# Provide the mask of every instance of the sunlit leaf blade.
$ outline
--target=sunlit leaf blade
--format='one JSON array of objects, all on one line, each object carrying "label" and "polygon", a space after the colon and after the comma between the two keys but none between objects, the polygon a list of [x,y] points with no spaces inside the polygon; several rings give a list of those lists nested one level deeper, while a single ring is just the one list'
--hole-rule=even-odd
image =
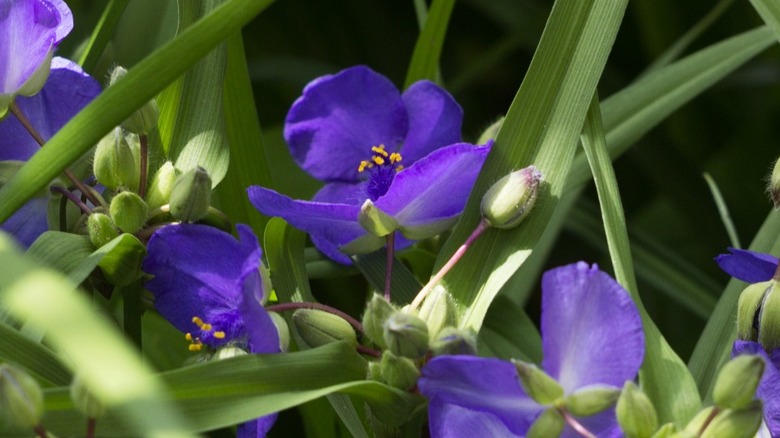
[{"label": "sunlit leaf blade", "polygon": [[541,338],[538,330],[523,308],[511,301],[508,297],[499,295],[493,302],[487,314],[483,325],[479,333],[478,344],[481,353],[489,353],[493,356],[505,359],[520,359],[540,364],[542,359],[542,347]]},{"label": "sunlit leaf blade", "polygon": [[407,73],[404,88],[408,88],[414,82],[425,79],[435,81],[444,40],[455,0],[434,0],[428,12],[419,37],[417,41]]}]

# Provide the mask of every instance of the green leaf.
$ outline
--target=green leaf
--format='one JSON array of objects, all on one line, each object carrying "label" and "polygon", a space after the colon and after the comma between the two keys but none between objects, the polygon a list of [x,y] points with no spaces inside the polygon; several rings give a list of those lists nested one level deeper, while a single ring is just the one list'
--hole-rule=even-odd
[{"label": "green leaf", "polygon": [[[405,265],[396,258],[394,258],[393,263],[391,283],[391,298],[394,303],[402,305],[409,304],[423,287]],[[386,266],[386,248],[383,247],[378,250],[368,254],[364,254],[353,257],[354,264],[361,272],[375,290],[380,291],[384,290]]]},{"label": "green leaf", "polygon": [[539,332],[533,322],[519,305],[511,301],[508,297],[499,295],[493,302],[485,318],[484,323],[479,333],[478,344],[481,355],[488,355],[506,359],[519,359],[540,364],[542,360],[542,344]]},{"label": "green leaf", "polygon": [[435,82],[439,65],[440,56],[451,14],[456,0],[434,0],[428,13],[420,35],[416,43],[403,88],[407,88],[416,81],[427,79]]},{"label": "green leaf", "polygon": [[38,343],[24,336],[20,332],[6,324],[0,323],[0,358],[10,361],[47,380],[55,385],[67,385],[71,380],[71,374],[52,351]]},{"label": "green leaf", "polygon": [[93,74],[100,58],[109,43],[121,16],[130,0],[109,0],[100,19],[91,36],[83,53],[78,62],[86,72]]},{"label": "green leaf", "polygon": [[773,0],[749,0],[764,21],[772,30],[779,41],[780,39],[780,4]]},{"label": "green leaf", "polygon": [[44,187],[70,164],[74,162],[111,129],[148,101],[202,57],[270,4],[273,0],[230,0],[187,29],[179,36],[136,65],[122,80],[106,90],[69,122],[47,142],[46,147],[37,152],[0,191],[0,222],[7,220],[24,202]]},{"label": "green leaf", "polygon": [[[103,256],[97,264],[111,283],[117,286],[124,286],[128,285],[139,278],[141,274],[141,263],[146,254],[146,247],[139,239],[132,235],[126,233],[117,237],[96,252],[97,256]],[[100,251],[107,247],[111,248],[106,250]]]},{"label": "green leaf", "polygon": [[[76,271],[79,267],[93,252],[93,247],[88,237],[86,236],[56,231],[47,231],[42,234],[36,240],[28,249],[27,254],[37,259],[43,264],[66,274]],[[71,278],[77,283],[84,279]]]}]

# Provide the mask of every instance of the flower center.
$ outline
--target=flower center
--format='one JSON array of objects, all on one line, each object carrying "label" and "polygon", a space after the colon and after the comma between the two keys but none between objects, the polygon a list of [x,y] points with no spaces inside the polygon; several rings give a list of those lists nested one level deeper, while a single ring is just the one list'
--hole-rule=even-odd
[{"label": "flower center", "polygon": [[388,153],[383,145],[371,147],[372,155],[370,159],[361,161],[358,167],[358,172],[369,174],[365,183],[366,193],[371,200],[375,201],[386,193],[390,186],[394,178],[395,174],[403,169],[403,165],[397,164],[402,160],[402,156],[396,152]]},{"label": "flower center", "polygon": [[198,316],[193,316],[192,321],[201,331],[201,336],[194,336],[189,332],[185,334],[185,339],[190,342],[188,349],[191,351],[200,351],[203,347],[202,338],[211,338],[221,340],[225,338],[226,334],[224,331],[220,331],[214,330],[212,324],[205,322]]}]

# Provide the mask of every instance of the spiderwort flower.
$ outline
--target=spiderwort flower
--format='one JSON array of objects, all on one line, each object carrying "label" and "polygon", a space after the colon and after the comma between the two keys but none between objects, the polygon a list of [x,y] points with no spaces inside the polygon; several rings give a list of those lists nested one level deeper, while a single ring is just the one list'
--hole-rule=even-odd
[{"label": "spiderwort flower", "polygon": [[16,95],[32,96],[41,89],[49,73],[49,66],[54,50],[62,39],[72,30],[73,24],[71,12],[64,0],[5,0],[0,3],[0,118],[4,115]]},{"label": "spiderwort flower", "polygon": [[316,79],[308,84],[287,115],[284,134],[293,156],[302,169],[326,183],[311,201],[293,200],[272,190],[256,186],[248,188],[249,200],[263,214],[282,217],[296,227],[310,233],[315,246],[331,258],[342,263],[351,263],[346,255],[370,252],[384,245],[385,237],[368,233],[358,222],[362,207],[369,201],[385,215],[394,219],[403,236],[396,236],[396,249],[408,246],[412,240],[430,237],[450,227],[461,212],[478,173],[491,147],[461,143],[462,109],[448,93],[429,81],[415,82],[403,94],[386,78],[364,66],[358,66]]},{"label": "spiderwort flower", "polygon": [[[17,99],[16,104],[43,138],[48,139],[52,136],[95,97],[101,92],[100,84],[87,74],[76,64],[64,58],[55,57],[51,63],[51,73],[46,84],[37,95],[30,97],[21,97]],[[48,201],[48,194],[32,199],[0,226],[4,230],[15,236],[22,245],[28,246],[41,234],[48,229],[46,210]],[[0,122],[0,162],[9,160],[22,162],[28,160],[40,147],[28,132],[15,117],[8,117]],[[0,13],[4,6],[0,5]]]},{"label": "spiderwort flower", "polygon": [[780,349],[775,349],[769,352],[765,351],[759,343],[750,341],[736,340],[733,346],[732,353],[732,358],[742,354],[753,354],[761,356],[765,361],[766,366],[758,388],[756,392],[756,398],[762,400],[763,406],[763,414],[764,422],[761,427],[757,436],[762,437],[770,437],[780,436]]},{"label": "spiderwort flower", "polygon": [[[607,387],[621,388],[625,381],[634,378],[642,362],[644,353],[644,338],[640,316],[631,298],[619,284],[596,267],[581,262],[547,271],[543,278],[541,329],[544,355],[542,369],[561,385],[565,397],[584,390]],[[524,436],[536,418],[551,406],[542,405],[533,400],[521,385],[516,366],[504,360],[471,356],[437,356],[425,365],[418,383],[421,393],[429,398],[430,435],[440,437],[495,436]],[[597,436],[620,436],[613,408],[598,414],[576,420]],[[568,425],[561,436],[579,436]]]},{"label": "spiderwort flower", "polygon": [[[204,345],[217,348],[231,343],[245,346],[252,353],[276,353],[280,351],[278,333],[270,316],[260,304],[266,292],[259,270],[262,254],[256,237],[246,225],[237,225],[240,242],[221,230],[204,225],[181,224],[167,226],[155,232],[148,243],[148,254],[143,264],[144,271],[155,276],[144,285],[155,295],[155,307],[172,325],[184,333],[192,351],[199,351]],[[239,426],[239,437],[263,436],[275,421],[276,413]]]},{"label": "spiderwort flower", "polygon": [[756,283],[772,279],[778,266],[778,259],[772,255],[760,253],[752,251],[733,248],[728,248],[729,254],[721,254],[715,258],[720,268],[731,276],[747,283]]}]

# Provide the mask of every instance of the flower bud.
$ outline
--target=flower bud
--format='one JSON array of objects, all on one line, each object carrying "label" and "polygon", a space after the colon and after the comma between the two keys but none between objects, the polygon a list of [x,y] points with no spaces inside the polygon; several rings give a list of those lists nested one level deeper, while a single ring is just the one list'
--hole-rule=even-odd
[{"label": "flower bud", "polygon": [[428,328],[425,322],[413,315],[402,312],[397,312],[385,321],[383,334],[384,340],[390,351],[399,356],[415,359],[422,357],[427,352],[429,344]]},{"label": "flower bud", "polygon": [[[121,125],[130,132],[137,134],[147,134],[157,127],[160,112],[156,100],[152,99],[146,103],[132,114]],[[111,74],[110,85],[113,85],[127,74],[127,70],[118,65]]]},{"label": "flower bud", "polygon": [[756,314],[759,310],[762,302],[765,296],[770,289],[774,285],[774,281],[770,280],[768,281],[752,284],[746,287],[740,295],[738,300],[737,317],[737,335],[738,339],[747,340],[757,340],[756,327],[753,326],[756,319]]},{"label": "flower bud", "polygon": [[687,433],[688,435],[693,434],[693,436],[698,437],[699,435],[698,433],[704,425],[706,421],[711,420],[711,416],[716,408],[713,406],[709,406],[699,411],[688,423],[685,427],[683,433]]},{"label": "flower bud", "polygon": [[358,221],[361,226],[372,235],[379,237],[384,237],[398,229],[399,225],[395,218],[387,214],[375,206],[371,200],[367,199],[362,206],[358,217]]},{"label": "flower bud", "polygon": [[212,357],[211,360],[220,360],[243,356],[249,354],[245,350],[237,347],[233,345],[229,345],[222,348],[219,348]]},{"label": "flower bud", "polygon": [[517,360],[512,360],[517,370],[519,379],[522,386],[526,393],[536,402],[543,405],[548,405],[554,402],[563,396],[564,392],[559,383],[534,364]]},{"label": "flower bud", "polygon": [[440,331],[436,339],[431,344],[431,350],[434,356],[445,355],[475,355],[477,351],[477,340],[476,336],[472,331],[463,329],[458,329],[454,327],[447,327]]},{"label": "flower bud", "polygon": [[780,346],[780,293],[774,281],[764,296],[759,314],[758,341],[763,347],[765,351],[772,351]]},{"label": "flower bud", "polygon": [[76,375],[73,380],[70,386],[70,396],[74,404],[74,407],[86,417],[95,419],[101,417],[105,414],[106,408],[104,404],[88,389],[79,375]]},{"label": "flower bud", "polygon": [[740,355],[725,364],[719,373],[713,391],[713,399],[716,405],[722,408],[739,409],[744,409],[753,401],[766,364],[761,356],[753,355]]},{"label": "flower bud", "polygon": [[98,144],[95,151],[93,166],[93,171],[95,176],[99,182],[111,190],[115,190],[121,187],[126,188],[131,188],[136,172],[136,165],[132,150],[126,140],[121,128],[117,127],[101,139]]},{"label": "flower bud", "polygon": [[527,438],[538,438],[557,437],[561,435],[565,425],[565,420],[557,409],[547,409],[535,419],[527,433]]},{"label": "flower bud", "polygon": [[431,343],[437,338],[439,333],[443,328],[457,325],[456,318],[455,305],[450,295],[443,286],[437,285],[424,300],[417,314],[419,318],[426,322],[429,332],[429,339]]},{"label": "flower bud", "polygon": [[[280,351],[285,352],[289,351],[290,336],[289,329],[286,321],[282,316],[275,312],[268,312],[269,315],[277,330],[279,338]],[[271,290],[270,288],[264,290]]]},{"label": "flower bud", "polygon": [[756,400],[744,409],[726,409],[719,413],[706,428],[700,438],[719,438],[723,437],[736,438],[751,438],[755,436],[761,424],[763,418],[762,405],[760,401]]},{"label": "flower bud", "polygon": [[772,173],[771,173],[767,190],[773,202],[775,209],[780,208],[780,158],[774,164]]},{"label": "flower bud", "polygon": [[206,170],[199,166],[184,173],[176,179],[171,193],[169,202],[171,215],[178,220],[186,222],[194,222],[204,217],[208,211],[211,200],[212,181]]},{"label": "flower bud", "polygon": [[584,417],[591,416],[606,410],[613,406],[619,398],[621,390],[615,387],[604,385],[591,385],[580,389],[565,398],[564,403],[567,410],[574,415]]},{"label": "flower bud", "polygon": [[649,397],[642,391],[632,381],[627,381],[624,386],[616,404],[616,414],[617,420],[622,430],[628,437],[643,438],[650,438],[653,434],[658,426],[657,413]]},{"label": "flower bud", "polygon": [[385,350],[380,361],[380,370],[381,380],[391,386],[402,389],[407,389],[413,387],[416,383],[419,376],[419,370],[411,359],[397,356],[388,350]]},{"label": "flower bud", "polygon": [[483,132],[478,139],[476,144],[481,145],[485,144],[492,140],[496,138],[505,118],[501,117],[493,123],[487,128]]},{"label": "flower bud", "polygon": [[[698,435],[695,433],[689,433],[684,431],[680,431],[677,426],[673,423],[667,423],[662,426],[653,434],[647,436],[652,436],[652,438],[697,438]],[[634,437],[628,433],[630,432],[624,430],[627,436],[632,438]],[[637,435],[636,438],[642,438],[644,435]]]},{"label": "flower bud", "polygon": [[505,229],[517,226],[528,214],[534,205],[536,200],[539,186],[542,179],[542,172],[532,165],[523,169],[513,172],[497,181],[483,196],[481,207],[483,217],[493,227]]},{"label": "flower bud", "polygon": [[24,370],[8,363],[0,365],[0,415],[1,423],[17,425],[18,427],[31,428],[39,424],[43,415],[43,394],[38,382]]},{"label": "flower bud", "polygon": [[171,161],[167,161],[160,167],[154,176],[147,191],[146,197],[146,201],[150,210],[156,209],[164,205],[168,204],[173,187],[178,175],[178,172]]},{"label": "flower bud", "polygon": [[124,232],[132,234],[140,230],[146,221],[148,210],[146,203],[136,194],[132,192],[125,191],[118,194],[111,200],[110,209],[110,215],[116,225]]},{"label": "flower bud", "polygon": [[340,341],[345,341],[353,347],[357,347],[357,340],[355,332],[350,324],[340,317],[330,313],[319,310],[311,309],[298,309],[293,314],[292,318],[296,328],[304,342],[310,347],[317,347],[330,343]]},{"label": "flower bud", "polygon": [[365,335],[378,346],[383,349],[388,348],[384,340],[384,323],[395,313],[399,310],[394,306],[381,295],[375,293],[372,298],[368,301],[362,321]]},{"label": "flower bud", "polygon": [[87,227],[90,240],[96,250],[106,244],[118,236],[119,234],[113,221],[108,215],[101,213],[92,213],[88,218],[87,223]]}]

